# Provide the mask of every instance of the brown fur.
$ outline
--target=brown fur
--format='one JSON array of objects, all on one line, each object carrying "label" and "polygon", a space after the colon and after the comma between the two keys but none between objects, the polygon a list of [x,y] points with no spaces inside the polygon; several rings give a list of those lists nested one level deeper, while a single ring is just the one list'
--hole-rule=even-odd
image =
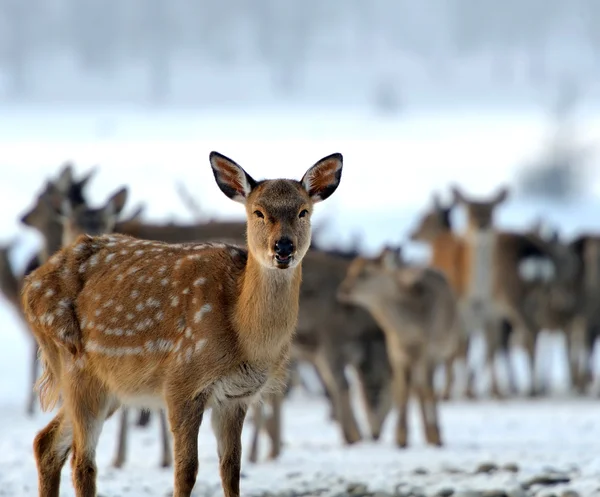
[{"label": "brown fur", "polygon": [[[77,497],[96,495],[95,447],[102,423],[122,404],[166,405],[174,441],[175,480],[174,497],[190,497],[198,469],[197,437],[204,410],[212,406],[212,426],[217,439],[222,483],[226,497],[239,496],[241,453],[241,432],[248,405],[264,392],[280,390],[297,318],[302,260],[310,244],[310,214],[314,203],[329,197],[341,179],[342,157],[338,154],[326,157],[309,169],[301,181],[270,180],[257,183],[243,169],[228,158],[213,152],[210,157],[217,184],[227,196],[246,205],[248,238],[248,250],[226,245],[172,245],[116,235],[95,237],[81,236],[27,278],[23,293],[24,310],[42,350],[45,373],[40,385],[40,401],[47,410],[61,397],[64,401],[57,416],[36,438],[34,446],[39,475],[40,495],[57,495],[61,469],[70,448],[73,452],[73,480]],[[312,190],[312,176],[319,177],[322,167],[332,172],[328,186],[321,191]]]},{"label": "brown fur", "polygon": [[433,384],[434,368],[438,363],[455,353],[460,341],[459,319],[455,295],[442,272],[434,269],[402,265],[385,249],[377,259],[356,258],[348,270],[347,276],[340,286],[338,298],[366,307],[385,332],[388,354],[394,377],[395,398],[399,413],[396,435],[396,444],[404,448],[407,444],[407,409],[410,387],[414,388],[419,398],[427,442],[434,445],[442,445],[437,413],[438,409]]}]

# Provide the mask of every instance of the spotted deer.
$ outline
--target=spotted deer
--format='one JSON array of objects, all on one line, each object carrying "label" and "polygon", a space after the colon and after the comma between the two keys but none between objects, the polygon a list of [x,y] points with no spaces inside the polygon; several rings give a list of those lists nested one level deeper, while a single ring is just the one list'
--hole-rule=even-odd
[{"label": "spotted deer", "polygon": [[[555,268],[562,269],[559,273],[568,279],[576,267],[564,266],[566,259],[555,251],[549,243],[532,233],[522,233],[497,230],[494,226],[494,213],[497,207],[505,201],[508,196],[508,190],[503,188],[490,200],[468,198],[459,188],[453,187],[454,202],[463,206],[467,213],[467,229],[465,235],[468,257],[470,299],[471,304],[468,324],[472,325],[480,318],[494,318],[487,321],[488,329],[486,336],[488,343],[487,361],[492,372],[492,391],[497,396],[502,396],[495,378],[495,369],[492,364],[495,353],[502,350],[507,345],[502,343],[513,327],[519,331],[529,358],[531,377],[529,392],[531,396],[539,395],[543,390],[536,375],[536,360],[535,347],[538,334],[541,328],[530,305],[530,299],[531,285],[527,284],[522,272],[524,263],[530,258],[545,259]],[[517,391],[513,374],[509,374],[509,385],[511,392]],[[509,366],[509,373],[513,370]]]},{"label": "spotted deer", "polygon": [[[69,198],[58,191],[54,191],[49,195],[48,202],[51,213],[60,221],[62,228],[62,246],[70,246],[79,236],[86,235],[95,236],[112,232],[126,204],[128,196],[128,187],[122,187],[110,196],[103,206],[95,208],[90,207],[87,203],[79,203],[73,206]],[[128,423],[129,409],[124,405],[121,410],[117,447],[112,467],[121,468],[126,460],[128,432],[129,427]],[[169,432],[164,411],[160,409],[159,418],[161,433],[161,443],[162,453],[160,467],[169,467],[172,463],[172,457],[170,445]],[[138,424],[143,425],[148,415],[142,410]]]},{"label": "spotted deer", "polygon": [[73,481],[76,497],[96,495],[95,450],[103,423],[122,404],[166,408],[174,442],[174,497],[190,497],[198,471],[198,433],[204,411],[211,407],[211,422],[217,441],[222,485],[226,497],[239,496],[241,457],[241,432],[248,406],[262,394],[279,390],[285,374],[291,343],[297,322],[302,260],[309,248],[311,236],[310,219],[314,204],[327,199],[337,189],[342,173],[342,154],[326,156],[308,169],[300,181],[283,179],[256,181],[234,161],[213,151],[209,158],[217,184],[225,195],[246,207],[248,250],[225,244],[165,244],[116,234],[91,237],[84,234],[27,277],[23,291],[23,308],[42,352],[44,371],[39,383],[40,401],[46,411],[62,399],[62,405],[53,420],[35,436],[34,452],[38,469],[40,495],[58,495],[61,469],[71,449]]},{"label": "spotted deer", "polygon": [[438,415],[438,404],[434,391],[433,378],[435,366],[455,352],[460,340],[460,320],[455,296],[443,272],[427,267],[412,266],[399,261],[389,249],[384,249],[380,255],[373,259],[358,257],[349,267],[346,277],[339,287],[339,297],[342,301],[351,302],[366,308],[380,325],[385,334],[388,355],[393,373],[394,395],[399,415],[396,430],[396,444],[400,447],[407,447],[408,423],[408,402],[411,388],[416,394],[419,402],[427,444],[442,446]]}]

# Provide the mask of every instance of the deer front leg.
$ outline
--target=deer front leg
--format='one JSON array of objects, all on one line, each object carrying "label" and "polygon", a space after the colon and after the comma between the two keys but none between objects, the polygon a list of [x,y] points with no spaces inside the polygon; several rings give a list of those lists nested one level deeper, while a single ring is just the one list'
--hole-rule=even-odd
[{"label": "deer front leg", "polygon": [[180,392],[174,390],[172,396],[167,399],[167,407],[170,425],[174,441],[174,488],[173,497],[190,497],[197,478],[198,466],[198,435],[207,401],[209,397],[208,392],[204,392],[192,399],[183,397]]},{"label": "deer front leg", "polygon": [[39,497],[59,497],[59,492],[61,472],[71,448],[73,437],[72,429],[64,413],[64,408],[61,408],[58,413],[43,430],[41,430],[35,438],[33,449],[38,472]]},{"label": "deer front leg", "polygon": [[170,435],[168,423],[166,417],[165,411],[161,408],[159,411],[159,416],[161,435],[162,456],[160,466],[165,468],[172,466],[172,456],[170,440]]},{"label": "deer front leg", "polygon": [[239,497],[240,493],[240,482],[242,447],[241,438],[242,430],[248,406],[245,402],[231,402],[222,404],[213,408],[211,415],[212,428],[217,440],[221,479],[225,497]]},{"label": "deer front leg", "polygon": [[322,378],[331,396],[339,422],[341,426],[343,435],[346,443],[351,444],[355,443],[361,440],[361,435],[358,426],[351,404],[349,386],[344,374],[343,365],[340,365],[335,361],[322,355],[316,358],[315,364],[319,370]]},{"label": "deer front leg", "polygon": [[121,414],[119,426],[117,449],[113,462],[112,466],[115,468],[120,468],[124,465],[127,448],[128,426],[128,414],[129,410],[127,407],[123,406],[121,410]]},{"label": "deer front leg", "polygon": [[[249,457],[249,461],[252,463],[256,463],[258,460],[258,444],[261,430],[264,425],[264,410],[262,402],[258,401],[252,406],[253,415],[252,413],[253,433],[251,443],[251,447]],[[267,400],[265,398],[265,403]]]},{"label": "deer front leg", "polygon": [[272,409],[271,416],[266,421],[266,429],[271,441],[271,450],[269,455],[269,459],[273,460],[279,457],[281,452],[282,442],[281,414],[283,399],[283,394],[274,393],[269,395]]},{"label": "deer front leg", "polygon": [[486,352],[486,363],[490,373],[491,387],[491,396],[498,399],[505,397],[500,390],[498,380],[496,362],[497,354],[500,348],[500,324],[498,318],[493,318],[488,320],[485,324]]}]

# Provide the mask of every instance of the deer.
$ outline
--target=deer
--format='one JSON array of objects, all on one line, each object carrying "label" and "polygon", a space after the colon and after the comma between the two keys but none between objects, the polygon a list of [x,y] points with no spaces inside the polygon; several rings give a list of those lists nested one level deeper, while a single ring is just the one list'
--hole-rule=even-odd
[{"label": "deer", "polygon": [[166,408],[174,443],[174,497],[190,497],[198,472],[198,433],[205,411],[211,409],[211,425],[217,441],[221,483],[226,497],[240,495],[241,433],[248,407],[262,395],[281,390],[298,315],[302,262],[310,244],[312,207],[333,195],[341,180],[343,159],[339,152],[323,158],[309,168],[300,180],[276,179],[256,181],[239,164],[214,150],[208,157],[217,186],[228,198],[245,205],[248,249],[221,243],[175,245],[138,239],[124,235],[80,236],[25,279],[22,297],[24,312],[40,347],[44,371],[38,383],[42,408],[49,411],[60,401],[58,413],[34,438],[34,454],[38,471],[39,495],[58,495],[61,469],[72,450],[72,478],[76,497],[96,496],[95,450],[104,421],[123,404]]},{"label": "deer", "polygon": [[362,306],[370,312],[384,331],[388,355],[392,370],[395,402],[399,413],[395,437],[397,446],[401,448],[407,447],[408,429],[408,402],[411,389],[415,392],[419,401],[426,442],[434,447],[443,445],[438,418],[438,402],[434,391],[433,378],[435,367],[455,352],[460,340],[461,326],[456,297],[446,277],[441,271],[425,266],[409,265],[397,257],[390,249],[384,248],[377,258],[357,257],[348,268],[346,277],[339,286],[338,299]]},{"label": "deer", "polygon": [[[535,348],[540,326],[527,300],[532,288],[523,276],[523,264],[530,258],[544,259],[553,267],[567,272],[561,278],[569,279],[577,269],[574,263],[564,267],[566,253],[558,254],[552,245],[533,233],[522,233],[496,230],[493,225],[494,211],[508,198],[508,189],[503,187],[489,200],[469,198],[457,187],[452,188],[455,203],[464,207],[467,213],[467,228],[465,238],[467,247],[470,288],[470,322],[472,326],[482,315],[481,310],[485,309],[483,316],[492,316],[492,321],[487,321],[487,361],[492,371],[492,392],[497,397],[502,397],[497,384],[492,361],[496,353],[505,349],[507,338],[514,327],[520,331],[530,363],[531,379],[528,396],[539,396],[543,390],[536,375],[536,361]],[[509,374],[509,387],[512,393],[517,392],[513,374]]]},{"label": "deer", "polygon": [[[126,204],[128,196],[128,187],[122,187],[111,195],[103,206],[95,208],[90,207],[87,203],[78,203],[73,207],[70,198],[55,190],[51,193],[47,200],[50,208],[50,214],[60,222],[62,234],[62,246],[69,246],[79,237],[83,235],[96,236],[113,232],[115,226]],[[111,465],[115,468],[122,468],[126,460],[128,432],[128,421],[129,409],[124,406],[121,410],[121,416],[119,426],[117,449]],[[172,461],[169,434],[166,418],[164,411],[160,409],[159,414],[162,453],[160,467],[171,467]],[[143,426],[149,422],[149,411],[142,409],[137,425]]]},{"label": "deer", "polygon": [[[468,269],[467,247],[464,239],[453,231],[451,215],[454,205],[443,205],[439,195],[434,193],[432,197],[432,208],[425,213],[418,221],[415,228],[410,231],[408,238],[412,241],[429,245],[431,250],[431,258],[430,265],[434,268],[443,271],[456,296],[461,307],[467,305]],[[454,366],[457,361],[462,360],[467,371],[467,380],[464,393],[467,398],[475,398],[473,389],[474,377],[474,372],[469,369],[468,358],[471,334],[471,330],[464,329],[461,342],[454,357],[449,357],[445,365],[446,374],[445,379],[445,387],[440,398],[449,401],[454,383]]]}]

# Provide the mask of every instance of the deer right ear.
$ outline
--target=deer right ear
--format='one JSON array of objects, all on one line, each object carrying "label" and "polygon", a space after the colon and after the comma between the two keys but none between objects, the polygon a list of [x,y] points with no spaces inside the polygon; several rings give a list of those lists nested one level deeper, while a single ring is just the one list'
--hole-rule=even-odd
[{"label": "deer right ear", "polygon": [[214,151],[210,153],[209,159],[218,186],[225,195],[234,201],[245,204],[248,196],[257,183],[244,169],[235,162],[227,157]]}]

